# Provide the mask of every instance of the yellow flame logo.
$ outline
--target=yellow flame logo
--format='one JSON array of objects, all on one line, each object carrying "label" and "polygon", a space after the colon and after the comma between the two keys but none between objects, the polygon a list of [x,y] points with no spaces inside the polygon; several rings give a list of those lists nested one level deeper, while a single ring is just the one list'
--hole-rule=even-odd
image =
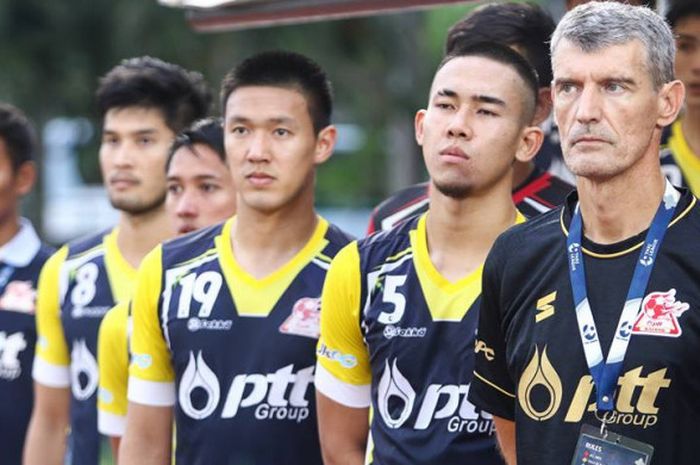
[{"label": "yellow flame logo", "polygon": [[[522,373],[518,387],[518,399],[521,407],[526,414],[535,421],[544,421],[549,419],[555,415],[559,408],[562,400],[562,387],[561,380],[548,358],[546,352],[546,345],[540,358],[538,349],[535,346],[535,352],[532,359]],[[538,410],[532,403],[531,397],[534,388],[538,386],[543,387],[547,392],[549,398],[549,402],[544,409]]]}]

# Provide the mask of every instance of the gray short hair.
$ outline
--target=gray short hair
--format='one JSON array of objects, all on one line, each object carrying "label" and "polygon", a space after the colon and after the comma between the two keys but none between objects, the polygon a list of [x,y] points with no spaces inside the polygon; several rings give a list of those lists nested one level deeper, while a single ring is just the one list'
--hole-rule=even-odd
[{"label": "gray short hair", "polygon": [[636,39],[644,46],[647,56],[647,67],[656,90],[664,84],[674,79],[675,43],[673,33],[664,19],[647,7],[626,5],[621,3],[606,1],[604,2],[590,2],[576,7],[564,16],[552,35],[550,49],[553,57],[560,40],[565,39],[580,47],[584,52],[591,52],[607,47],[624,44]]}]

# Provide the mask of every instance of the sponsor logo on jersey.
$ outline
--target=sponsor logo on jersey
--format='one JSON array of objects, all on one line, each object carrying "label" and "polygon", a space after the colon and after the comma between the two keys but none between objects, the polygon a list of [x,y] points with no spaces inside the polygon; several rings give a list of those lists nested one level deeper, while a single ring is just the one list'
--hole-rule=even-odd
[{"label": "sponsor logo on jersey", "polygon": [[[666,377],[666,367],[642,376],[643,367],[641,366],[625,372],[618,380],[618,388],[616,392],[615,410],[607,412],[602,416],[607,424],[632,425],[647,428],[657,424],[659,409],[656,405],[659,394],[671,386],[671,380]],[[547,355],[546,345],[541,353],[537,347],[532,358],[521,375],[517,395],[519,404],[523,412],[531,419],[539,422],[549,420],[562,410],[564,388],[560,377]],[[586,412],[592,413],[596,411],[596,406],[593,379],[589,374],[581,377],[566,410],[564,422],[577,423],[582,420]]]},{"label": "sponsor logo on jersey", "polygon": [[676,337],[680,337],[682,333],[682,329],[679,323],[679,318],[683,313],[689,309],[689,304],[676,300],[676,290],[671,288],[668,292],[653,292],[647,295],[643,300],[641,310],[632,328],[633,334],[655,336]]},{"label": "sponsor logo on jersey", "polygon": [[139,368],[144,370],[148,368],[152,365],[152,359],[151,355],[147,354],[133,354],[131,359],[134,364]]},{"label": "sponsor logo on jersey", "polygon": [[535,318],[536,323],[539,323],[544,320],[554,315],[555,309],[553,303],[556,299],[557,292],[555,291],[537,300],[536,306],[537,312]]},{"label": "sponsor logo on jersey", "polygon": [[405,338],[421,338],[425,336],[427,332],[427,327],[402,327],[391,325],[389,325],[384,328],[383,332],[383,336],[388,339],[391,339],[396,337]]},{"label": "sponsor logo on jersey", "polygon": [[[469,384],[462,385],[442,384],[430,384],[426,389],[414,423],[412,427],[417,430],[424,430],[430,427],[434,420],[448,419],[445,426],[449,433],[482,433],[493,434],[494,428],[491,415],[485,412],[477,412],[475,406],[468,401]],[[390,363],[385,359],[385,368],[378,385],[378,394],[377,405],[381,418],[389,428],[398,429],[406,423],[413,413],[417,397],[416,391],[405,376],[399,371],[396,358]]]},{"label": "sponsor logo on jersey", "polygon": [[211,416],[222,403],[220,417],[224,419],[233,418],[246,409],[252,409],[254,419],[261,420],[293,421],[299,423],[309,418],[310,410],[307,395],[312,390],[315,365],[295,371],[292,363],[272,373],[239,374],[234,377],[225,397],[223,398],[219,379],[204,359],[201,350],[196,356],[190,352],[187,366],[179,382],[178,391],[179,406],[186,415],[196,420],[201,420]]},{"label": "sponsor logo on jersey", "polygon": [[325,343],[321,343],[318,348],[316,353],[320,357],[322,357],[338,363],[343,367],[349,369],[354,368],[357,364],[357,359],[354,355],[350,354],[345,354],[335,349],[329,348]]},{"label": "sponsor logo on jersey", "polygon": [[11,380],[17,379],[21,374],[22,370],[19,358],[20,353],[27,348],[27,345],[24,333],[18,332],[11,334],[4,332],[0,332],[0,379]]},{"label": "sponsor logo on jersey", "polygon": [[479,354],[479,353],[483,352],[485,357],[487,361],[493,361],[495,357],[495,351],[487,346],[485,342],[481,340],[476,340],[475,347],[475,354]]},{"label": "sponsor logo on jersey", "polygon": [[214,319],[213,320],[203,319],[196,317],[190,317],[187,322],[187,327],[190,332],[196,332],[202,330],[225,331],[230,330],[232,326],[233,322],[232,320]]},{"label": "sponsor logo on jersey", "polygon": [[71,373],[71,389],[74,396],[77,400],[84,401],[88,399],[95,393],[98,386],[98,367],[97,362],[94,356],[90,351],[84,339],[78,339],[73,342],[71,354],[70,375]]},{"label": "sponsor logo on jersey", "polygon": [[295,335],[318,339],[320,332],[320,298],[315,298],[305,297],[296,301],[293,306],[291,314],[282,324],[279,328],[279,331],[284,334]]},{"label": "sponsor logo on jersey", "polygon": [[35,313],[35,303],[36,291],[33,287],[31,281],[12,281],[7,284],[4,292],[0,298],[0,310],[6,310],[30,314]]}]

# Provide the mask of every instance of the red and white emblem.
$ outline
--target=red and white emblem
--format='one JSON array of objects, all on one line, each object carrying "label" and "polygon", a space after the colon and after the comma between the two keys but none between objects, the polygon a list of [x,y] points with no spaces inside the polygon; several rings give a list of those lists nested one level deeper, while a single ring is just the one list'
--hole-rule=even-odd
[{"label": "red and white emblem", "polygon": [[689,304],[676,300],[676,289],[671,289],[666,292],[652,292],[645,297],[642,303],[642,309],[633,327],[633,334],[672,337],[678,337],[683,333],[680,325],[678,319],[682,314],[689,309]]},{"label": "red and white emblem", "polygon": [[33,314],[35,310],[35,303],[36,291],[32,286],[31,281],[13,281],[8,283],[3,294],[0,297],[0,310],[6,310],[19,312]]},{"label": "red and white emblem", "polygon": [[291,314],[279,328],[280,333],[297,335],[317,339],[320,334],[320,298],[315,298],[305,297],[298,300],[294,305]]}]

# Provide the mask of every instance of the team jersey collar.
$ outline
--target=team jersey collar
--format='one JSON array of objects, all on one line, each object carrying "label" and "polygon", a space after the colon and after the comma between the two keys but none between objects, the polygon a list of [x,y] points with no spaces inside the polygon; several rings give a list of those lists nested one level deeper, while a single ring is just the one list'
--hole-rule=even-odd
[{"label": "team jersey collar", "polygon": [[106,256],[107,256],[111,266],[113,266],[115,272],[126,277],[130,280],[135,280],[137,270],[125,259],[118,246],[117,242],[118,232],[118,228],[115,228],[106,235],[103,240]]},{"label": "team jersey collar", "polygon": [[30,221],[24,218],[20,218],[20,229],[10,241],[0,248],[0,262],[19,268],[27,266],[35,257],[41,246],[41,242],[33,226]]},{"label": "team jersey collar", "polygon": [[[639,250],[642,246],[648,230],[645,230],[636,235],[613,244],[598,244],[588,239],[584,234],[582,238],[582,249],[585,254],[597,258],[615,258]],[[669,226],[671,227],[688,213],[696,203],[696,199],[686,188],[674,187],[680,192],[681,196],[676,209],[674,217]],[[578,202],[578,195],[577,191],[573,191],[567,198],[560,213],[560,226],[565,237],[568,237],[570,224],[572,219],[572,213]]]},{"label": "team jersey collar", "polygon": [[325,236],[329,226],[328,222],[324,218],[317,216],[318,220],[316,228],[312,236],[306,244],[293,258],[271,274],[261,279],[257,279],[244,270],[237,261],[233,252],[231,241],[231,232],[236,220],[235,216],[225,223],[220,236],[217,246],[220,251],[222,261],[226,269],[230,270],[235,277],[257,286],[265,286],[288,277],[291,273],[296,272],[310,261],[318,252],[324,248],[327,243]]}]

